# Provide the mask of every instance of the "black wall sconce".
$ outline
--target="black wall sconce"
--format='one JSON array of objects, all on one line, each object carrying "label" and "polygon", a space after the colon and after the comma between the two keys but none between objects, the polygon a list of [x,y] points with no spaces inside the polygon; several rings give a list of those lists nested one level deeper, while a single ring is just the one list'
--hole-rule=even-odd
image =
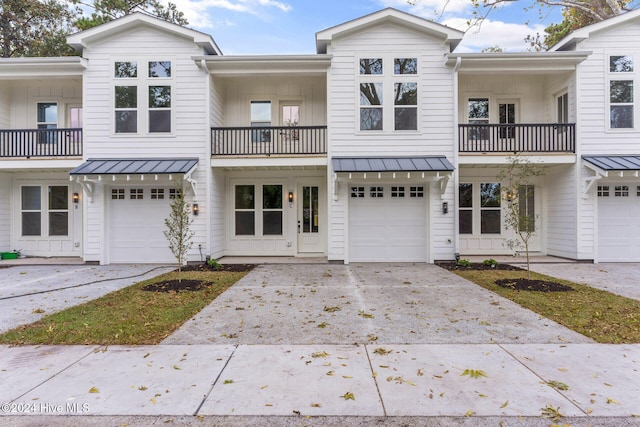
[{"label": "black wall sconce", "polygon": [[442,212],[443,214],[447,214],[448,212],[448,202],[443,202],[442,205]]},{"label": "black wall sconce", "polygon": [[72,200],[74,204],[78,204],[79,202],[79,193],[75,193],[75,191],[72,195]]},{"label": "black wall sconce", "polygon": [[289,203],[293,203],[294,199],[294,195],[292,191],[288,192],[288,201]]},{"label": "black wall sconce", "polygon": [[192,207],[193,213],[194,216],[198,216],[199,212],[199,207],[198,203],[194,203]]}]

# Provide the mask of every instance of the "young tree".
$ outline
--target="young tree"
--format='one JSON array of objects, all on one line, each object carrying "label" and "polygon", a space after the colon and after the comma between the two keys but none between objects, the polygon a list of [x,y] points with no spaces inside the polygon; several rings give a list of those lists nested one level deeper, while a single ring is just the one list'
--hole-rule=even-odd
[{"label": "young tree", "polygon": [[72,24],[79,13],[78,9],[70,6],[68,2],[63,0],[0,0],[0,39],[1,57],[6,58],[12,57],[59,56],[67,56],[74,55],[75,51],[66,44],[66,36],[72,31]]},{"label": "young tree", "polygon": [[171,211],[169,217],[164,220],[166,228],[164,234],[168,241],[169,248],[176,259],[178,264],[178,272],[182,273],[182,267],[186,261],[187,252],[191,249],[194,233],[189,229],[194,220],[191,216],[191,205],[186,201],[185,197],[182,179],[175,182],[176,196],[171,201],[170,205]]},{"label": "young tree", "polygon": [[526,253],[527,275],[530,280],[530,241],[536,234],[538,217],[535,213],[532,201],[534,188],[533,179],[544,174],[544,170],[541,166],[533,164],[526,159],[516,156],[508,158],[509,164],[498,174],[497,179],[501,182],[503,199],[507,201],[504,225],[506,230],[513,230],[515,238],[506,240],[505,244],[514,251],[521,249]]},{"label": "young tree", "polygon": [[152,15],[169,22],[184,26],[188,25],[188,21],[182,12],[178,11],[176,5],[170,1],[166,7],[158,0],[94,0],[91,2],[88,0],[71,0],[83,6],[90,8],[94,10],[90,17],[81,17],[74,24],[81,30],[85,30],[135,12],[143,12]]}]

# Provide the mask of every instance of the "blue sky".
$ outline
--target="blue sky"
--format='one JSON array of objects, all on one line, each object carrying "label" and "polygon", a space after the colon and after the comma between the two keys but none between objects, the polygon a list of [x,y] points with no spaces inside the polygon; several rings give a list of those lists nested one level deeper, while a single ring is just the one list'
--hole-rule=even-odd
[{"label": "blue sky", "polygon": [[[319,31],[379,10],[390,6],[465,31],[467,27],[466,23],[472,16],[471,0],[418,0],[415,5],[409,5],[406,0],[172,0],[186,16],[192,28],[210,34],[226,55],[258,54],[315,54],[315,33]],[[563,20],[558,8],[540,10],[537,6],[527,11],[527,7],[534,3],[530,0],[516,0],[492,12],[479,29],[468,30],[458,51],[473,52],[492,46],[499,46],[509,52],[525,51],[527,47],[523,38],[529,34],[542,33],[546,25]]]}]

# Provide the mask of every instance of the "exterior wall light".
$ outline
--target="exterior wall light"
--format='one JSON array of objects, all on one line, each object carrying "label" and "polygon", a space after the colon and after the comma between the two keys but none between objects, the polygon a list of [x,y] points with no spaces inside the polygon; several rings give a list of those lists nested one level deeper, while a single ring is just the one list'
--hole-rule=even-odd
[{"label": "exterior wall light", "polygon": [[74,204],[78,204],[79,202],[79,193],[75,192],[72,195],[72,200]]},{"label": "exterior wall light", "polygon": [[193,210],[193,214],[194,216],[198,216],[199,212],[199,207],[198,203],[193,203],[192,210]]},{"label": "exterior wall light", "polygon": [[288,201],[289,203],[293,203],[294,199],[294,195],[293,192],[290,191],[288,194]]},{"label": "exterior wall light", "polygon": [[443,214],[447,214],[448,212],[448,202],[443,202],[442,205],[442,212]]}]

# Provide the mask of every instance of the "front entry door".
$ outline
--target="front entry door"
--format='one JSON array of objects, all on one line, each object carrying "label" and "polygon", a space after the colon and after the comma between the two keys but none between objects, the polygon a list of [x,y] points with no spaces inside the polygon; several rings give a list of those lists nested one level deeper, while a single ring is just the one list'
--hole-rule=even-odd
[{"label": "front entry door", "polygon": [[300,184],[298,188],[298,252],[303,253],[320,253],[324,251],[322,233],[326,232],[321,229],[324,223],[323,218],[321,218],[321,210],[319,204],[321,199],[320,192],[320,186],[312,184]]}]

